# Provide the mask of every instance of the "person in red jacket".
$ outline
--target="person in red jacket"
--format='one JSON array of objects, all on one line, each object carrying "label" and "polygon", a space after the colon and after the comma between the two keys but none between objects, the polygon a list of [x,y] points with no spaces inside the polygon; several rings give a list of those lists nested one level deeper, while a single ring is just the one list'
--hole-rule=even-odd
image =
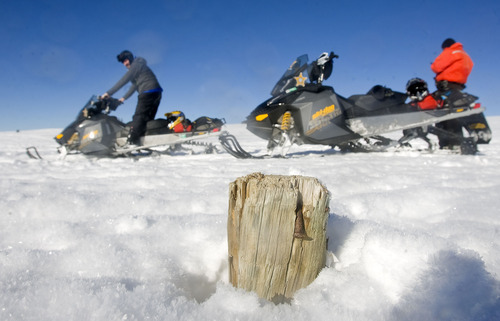
[{"label": "person in red jacket", "polygon": [[469,75],[473,67],[473,63],[471,57],[463,50],[463,45],[448,37],[442,44],[443,51],[441,53],[434,61],[431,65],[432,71],[436,73],[435,82],[436,80],[436,86],[440,91],[454,89],[463,90],[467,81]]},{"label": "person in red jacket", "polygon": [[[462,90],[466,87],[465,85],[473,67],[473,62],[469,55],[464,50],[462,44],[457,42],[452,38],[448,38],[442,42],[442,52],[435,59],[431,66],[432,71],[436,73],[435,79],[437,91],[432,95],[443,99],[445,106],[453,107],[453,103],[463,96]],[[442,135],[438,135],[440,148],[449,148],[453,150],[454,146],[460,145],[460,137],[463,137],[461,120],[455,119],[436,124],[436,126],[454,134],[459,137],[454,138]]]}]

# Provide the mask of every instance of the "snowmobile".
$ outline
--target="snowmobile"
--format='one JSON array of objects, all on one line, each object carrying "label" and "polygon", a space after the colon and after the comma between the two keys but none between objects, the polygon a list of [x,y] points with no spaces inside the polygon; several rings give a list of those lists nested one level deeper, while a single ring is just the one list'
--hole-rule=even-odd
[{"label": "snowmobile", "polygon": [[[152,152],[153,147],[165,146],[177,148],[182,144],[198,144],[194,141],[221,134],[221,127],[226,123],[224,119],[201,117],[192,122],[184,116],[182,112],[176,111],[165,114],[166,118],[159,118],[148,122],[145,135],[140,140],[140,146],[128,149],[126,145],[131,123],[125,124],[116,117],[108,114],[116,109],[122,103],[118,100],[113,98],[102,99],[94,94],[78,114],[76,119],[54,138],[61,145],[59,151],[64,154],[71,153],[82,153],[87,155],[104,156],[146,155]],[[216,150],[212,144],[197,143],[205,146],[205,152],[212,152]]]},{"label": "snowmobile", "polygon": [[[323,81],[331,75],[333,67],[333,59],[339,57],[332,52],[322,54],[318,59],[309,64],[307,55],[298,56],[271,90],[271,97],[255,108],[246,119],[247,129],[257,136],[268,141],[268,153],[272,154],[276,148],[281,149],[281,155],[285,156],[290,146],[294,144],[312,144],[327,145],[345,151],[377,151],[386,150],[391,147],[408,146],[411,140],[417,138],[427,139],[428,133],[459,139],[461,154],[473,154],[477,152],[477,143],[485,143],[491,139],[491,133],[482,113],[485,109],[476,101],[477,97],[463,93],[457,104],[430,110],[423,110],[414,104],[406,104],[408,94],[395,91],[377,84],[365,94],[354,95],[346,98],[336,93],[332,87],[323,85]],[[482,126],[469,126],[470,137],[459,137],[455,134],[434,126],[434,124],[455,119],[466,119],[473,116],[477,122],[482,122]],[[232,155],[239,158],[248,158],[253,156],[241,147],[235,137],[230,135],[222,135],[220,139],[223,147]],[[403,130],[403,137],[398,140],[386,138],[382,134]]]}]

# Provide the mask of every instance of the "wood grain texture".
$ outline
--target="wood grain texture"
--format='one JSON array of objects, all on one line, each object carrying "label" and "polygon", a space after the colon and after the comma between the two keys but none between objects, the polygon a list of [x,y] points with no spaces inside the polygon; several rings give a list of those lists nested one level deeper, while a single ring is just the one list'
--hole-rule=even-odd
[{"label": "wood grain texture", "polygon": [[[328,217],[329,192],[317,179],[309,177],[266,175],[255,173],[238,179],[230,184],[228,222],[229,279],[233,286],[256,292],[260,297],[273,301],[278,298],[292,298],[295,292],[311,283],[325,265],[326,255],[326,225]],[[306,233],[302,236],[296,232],[301,229]]]}]

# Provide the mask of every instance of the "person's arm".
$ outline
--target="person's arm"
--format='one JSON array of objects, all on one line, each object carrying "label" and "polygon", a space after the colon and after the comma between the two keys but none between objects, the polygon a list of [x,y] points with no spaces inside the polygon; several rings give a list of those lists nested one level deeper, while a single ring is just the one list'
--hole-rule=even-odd
[{"label": "person's arm", "polygon": [[132,79],[133,73],[132,74],[132,69],[131,69],[127,71],[127,72],[112,88],[105,92],[110,96],[111,96],[119,90]]},{"label": "person's arm", "polygon": [[[104,94],[101,96],[104,98],[111,96],[119,90],[126,84],[135,78],[136,74],[140,71],[141,67],[141,65],[138,59],[136,59],[130,66],[130,68],[124,76],[110,89]],[[132,95],[133,93],[137,88],[134,84],[122,98],[126,99]]]},{"label": "person's arm", "polygon": [[123,101],[127,99],[137,90],[137,86],[134,84],[131,85],[129,89],[126,93],[121,99],[123,99]]}]

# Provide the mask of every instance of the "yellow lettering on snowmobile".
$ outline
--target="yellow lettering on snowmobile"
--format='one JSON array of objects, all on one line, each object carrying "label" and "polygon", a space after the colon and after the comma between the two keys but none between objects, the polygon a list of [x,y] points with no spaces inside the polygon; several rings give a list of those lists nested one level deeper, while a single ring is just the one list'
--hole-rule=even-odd
[{"label": "yellow lettering on snowmobile", "polygon": [[333,119],[341,114],[341,109],[336,109],[334,104],[331,105],[326,107],[318,111],[312,115],[311,119],[308,124],[308,130],[306,131],[306,135],[311,135],[315,132],[330,125],[332,119]]},{"label": "yellow lettering on snowmobile", "polygon": [[256,120],[258,121],[262,121],[268,117],[268,114],[262,114],[257,116],[256,115]]},{"label": "yellow lettering on snowmobile", "polygon": [[313,120],[317,118],[317,117],[324,116],[328,114],[333,113],[335,110],[335,105],[333,104],[329,106],[328,106],[323,109],[318,111],[314,114],[313,114],[312,118]]},{"label": "yellow lettering on snowmobile", "polygon": [[468,126],[469,128],[474,129],[485,129],[486,127],[486,125],[482,123],[474,123],[476,124],[472,124]]},{"label": "yellow lettering on snowmobile", "polygon": [[462,108],[459,108],[461,109],[457,109],[456,112],[459,113],[464,111],[466,109]]},{"label": "yellow lettering on snowmobile", "polygon": [[92,139],[97,136],[98,130],[93,130],[95,131],[92,131],[89,133],[83,136],[83,140],[90,139],[88,138]]},{"label": "yellow lettering on snowmobile", "polygon": [[62,132],[61,134],[57,135],[56,137],[58,140],[62,138],[63,136]]}]

